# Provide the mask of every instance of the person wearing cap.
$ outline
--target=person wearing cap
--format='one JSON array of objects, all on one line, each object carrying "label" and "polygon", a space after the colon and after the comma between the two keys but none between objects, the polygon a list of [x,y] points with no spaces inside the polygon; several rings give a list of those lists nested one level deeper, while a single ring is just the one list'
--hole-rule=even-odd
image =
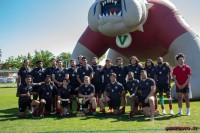
[{"label": "person wearing cap", "polygon": [[[39,61],[36,61],[36,68],[35,68],[31,71],[31,75],[33,78],[33,84],[39,84],[35,86],[33,88],[34,93],[35,92],[37,92],[41,84],[43,84],[45,80],[46,74],[47,76],[47,72],[46,70],[43,66],[43,62],[41,60],[37,60]],[[33,99],[36,100],[37,100],[38,96],[37,94],[35,95],[33,95]]]},{"label": "person wearing cap", "polygon": [[51,107],[51,100],[52,94],[55,90],[56,92],[56,87],[55,87],[53,83],[52,85],[51,77],[50,75],[46,75],[44,84],[41,86],[40,87],[38,90],[38,94],[40,95],[40,100],[39,98],[40,104],[40,117],[44,117],[44,115],[46,116],[50,115]]},{"label": "person wearing cap", "polygon": [[72,93],[73,89],[72,86],[70,86],[67,79],[63,79],[63,83],[62,87],[58,90],[58,95],[57,108],[57,112],[58,116],[68,115],[67,114],[69,113],[68,108],[71,101],[70,102],[70,97]]},{"label": "person wearing cap", "polygon": [[99,100],[101,111],[104,115],[106,113],[105,110],[104,102],[105,104],[106,102],[109,106],[109,107],[113,108],[113,114],[116,115],[120,114],[123,112],[120,110],[121,98],[124,95],[125,91],[123,85],[118,82],[117,82],[116,78],[117,80],[117,75],[115,73],[111,73],[110,76],[110,80],[111,82],[107,84],[107,85],[104,92],[104,96]]},{"label": "person wearing cap", "polygon": [[86,57],[82,57],[82,65],[78,68],[77,73],[77,80],[81,86],[82,83],[83,85],[84,79],[85,76],[89,76],[90,77],[90,81],[93,77],[93,70],[91,66],[87,63],[87,58]]}]

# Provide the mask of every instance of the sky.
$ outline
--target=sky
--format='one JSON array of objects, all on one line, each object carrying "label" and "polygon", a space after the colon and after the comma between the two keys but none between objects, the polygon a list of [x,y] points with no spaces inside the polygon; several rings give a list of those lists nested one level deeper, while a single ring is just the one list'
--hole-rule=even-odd
[{"label": "sky", "polygon": [[[47,50],[51,52],[56,56],[63,52],[72,52],[78,40],[88,25],[87,17],[89,8],[95,0],[0,0],[0,48],[2,53],[1,61],[5,61],[11,56],[17,57],[19,55],[27,55],[27,53],[31,53],[33,55],[35,50]],[[200,11],[199,7],[200,3],[200,0],[171,0],[180,11],[185,19],[196,33],[200,36],[200,16],[199,18]]]}]

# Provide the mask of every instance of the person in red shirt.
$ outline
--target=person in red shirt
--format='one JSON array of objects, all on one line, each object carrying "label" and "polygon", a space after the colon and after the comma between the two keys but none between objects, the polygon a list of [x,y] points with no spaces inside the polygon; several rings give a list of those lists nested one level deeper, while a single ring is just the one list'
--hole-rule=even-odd
[{"label": "person in red shirt", "polygon": [[189,98],[190,86],[191,70],[189,66],[184,63],[185,59],[184,54],[180,53],[175,57],[178,63],[178,65],[174,67],[173,72],[173,76],[176,86],[176,90],[178,97],[178,101],[179,113],[177,114],[181,115],[183,114],[182,109],[182,98],[184,94],[184,97],[186,105],[187,111],[186,115],[191,115],[190,112],[190,103]]}]

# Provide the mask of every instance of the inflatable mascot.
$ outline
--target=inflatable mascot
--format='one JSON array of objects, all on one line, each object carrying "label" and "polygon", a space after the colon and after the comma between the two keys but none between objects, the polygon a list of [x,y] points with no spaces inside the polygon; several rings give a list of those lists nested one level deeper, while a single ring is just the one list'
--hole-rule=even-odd
[{"label": "inflatable mascot", "polygon": [[[134,55],[138,57],[141,60],[145,60],[148,58],[155,59],[160,56],[164,57],[164,59],[172,65],[176,65],[175,55],[179,53],[184,53],[186,56],[186,63],[191,67],[192,73],[191,83],[193,95],[193,99],[200,99],[200,58],[200,40],[198,36],[193,32],[189,26],[185,21],[175,6],[168,0],[96,0],[89,10],[88,19],[89,25],[85,31],[80,38],[76,45],[72,54],[72,58],[77,58],[81,54],[86,56],[91,60],[93,56],[101,57],[105,52],[109,49],[107,56],[112,59],[116,59],[116,57],[121,56],[125,60],[129,58]],[[176,98],[175,90],[173,86],[172,93],[173,98]]]}]

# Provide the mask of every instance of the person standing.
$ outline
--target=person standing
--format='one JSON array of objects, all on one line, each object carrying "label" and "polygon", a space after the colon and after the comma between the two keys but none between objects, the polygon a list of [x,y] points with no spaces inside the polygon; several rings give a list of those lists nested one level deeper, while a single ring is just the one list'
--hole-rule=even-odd
[{"label": "person standing", "polygon": [[27,59],[25,59],[23,63],[23,66],[19,69],[18,74],[17,83],[17,87],[18,89],[20,85],[25,83],[25,80],[26,76],[31,74],[31,70],[32,70],[29,65],[30,63],[31,62]]},{"label": "person standing", "polygon": [[92,61],[92,65],[91,66],[93,69],[93,73],[94,75],[92,81],[91,79],[91,83],[95,86],[95,95],[97,104],[98,106],[98,101],[102,96],[104,90],[102,80],[102,66],[98,64],[98,59],[97,57],[93,57]]},{"label": "person standing", "polygon": [[189,98],[190,88],[191,71],[190,67],[184,63],[185,59],[185,58],[184,54],[180,53],[175,57],[177,62],[178,62],[178,65],[174,67],[173,72],[173,77],[175,82],[177,95],[178,95],[178,104],[179,110],[178,114],[181,115],[183,114],[182,109],[182,101],[183,95],[186,103],[187,112],[186,115],[191,115],[190,110],[190,103]]},{"label": "person standing", "polygon": [[[162,114],[165,115],[166,113],[164,106],[164,98],[163,93],[166,93],[167,99],[168,97],[170,112],[169,114],[174,115],[174,113],[172,109],[172,101],[170,88],[172,87],[170,87],[171,81],[171,70],[168,63],[164,62],[162,57],[158,57],[157,59],[157,63],[158,65],[156,66],[156,70],[155,79],[157,88],[156,93],[159,92],[159,99],[161,106],[162,110]],[[157,94],[155,95],[157,96]],[[157,99],[157,97],[155,98]],[[157,105],[157,102],[156,103]]]}]

